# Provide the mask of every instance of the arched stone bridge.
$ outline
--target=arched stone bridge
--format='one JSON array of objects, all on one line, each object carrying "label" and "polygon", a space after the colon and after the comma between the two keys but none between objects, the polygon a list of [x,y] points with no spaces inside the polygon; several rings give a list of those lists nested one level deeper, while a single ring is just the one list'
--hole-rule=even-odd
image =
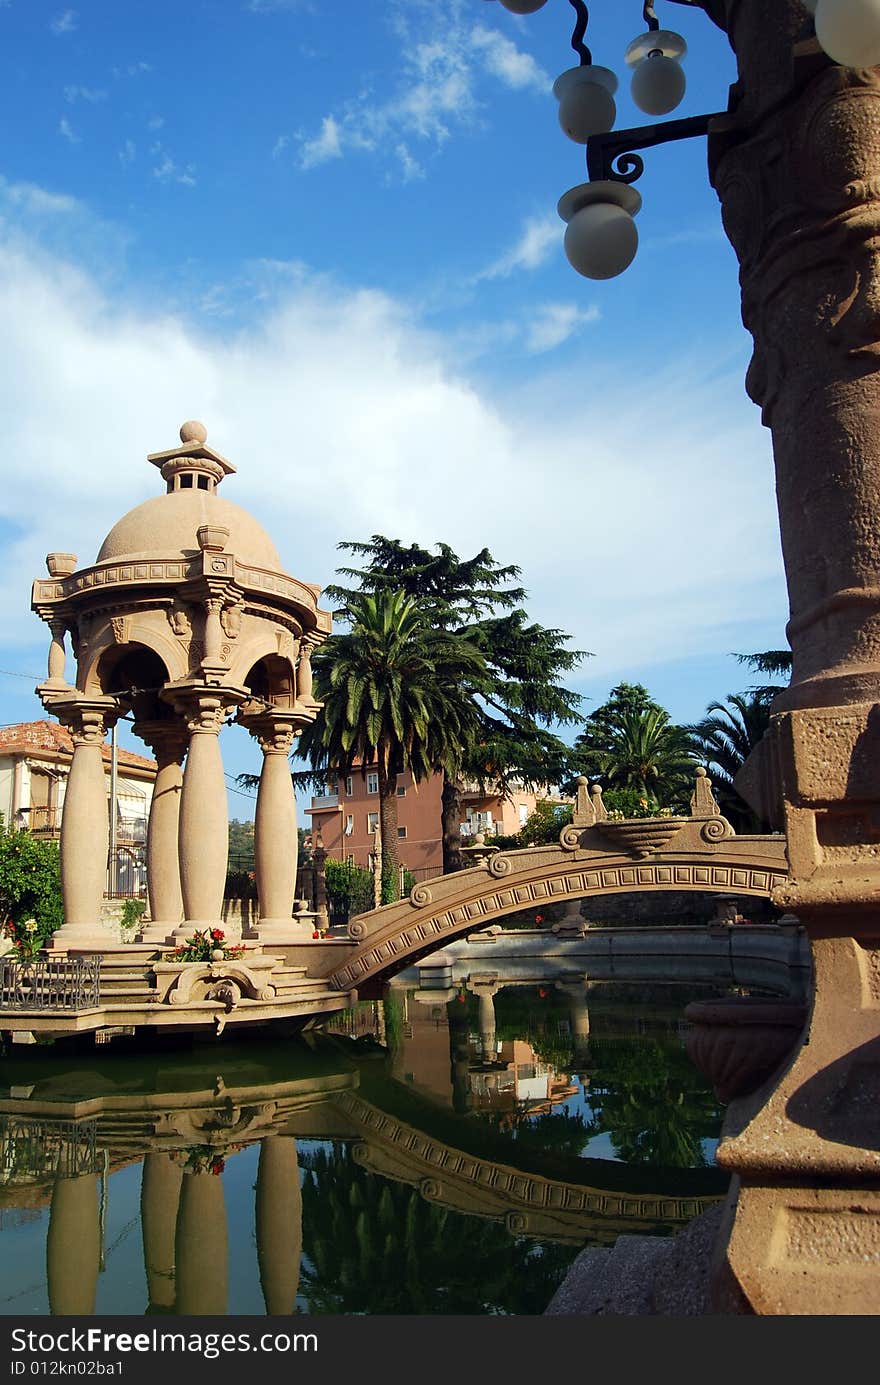
[{"label": "arched stone bridge", "polygon": [[573,823],[563,831],[559,844],[488,855],[475,867],[415,886],[407,899],[357,916],[348,927],[356,948],[326,977],[334,987],[349,991],[398,972],[445,943],[482,928],[513,911],[549,903],[630,892],[699,891],[767,898],[788,876],[785,837],[778,835],[737,837],[714,803],[707,779],[698,780],[691,817],[612,820],[605,818],[600,796],[593,790],[591,802],[583,786]]}]

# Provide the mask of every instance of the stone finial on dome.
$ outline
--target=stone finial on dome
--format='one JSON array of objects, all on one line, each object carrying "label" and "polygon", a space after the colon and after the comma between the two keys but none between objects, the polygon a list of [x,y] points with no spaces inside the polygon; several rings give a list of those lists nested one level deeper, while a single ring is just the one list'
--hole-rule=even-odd
[{"label": "stone finial on dome", "polygon": [[195,420],[190,420],[183,423],[179,430],[179,435],[182,443],[187,444],[193,443],[200,444],[204,444],[207,440],[207,430],[205,426],[201,421]]},{"label": "stone finial on dome", "polygon": [[236,468],[214,449],[207,445],[207,430],[204,424],[197,420],[188,420],[182,424],[179,431],[180,445],[168,450],[149,455],[148,460],[159,468],[170,493],[184,490],[197,489],[213,493],[225,475],[233,474]]}]

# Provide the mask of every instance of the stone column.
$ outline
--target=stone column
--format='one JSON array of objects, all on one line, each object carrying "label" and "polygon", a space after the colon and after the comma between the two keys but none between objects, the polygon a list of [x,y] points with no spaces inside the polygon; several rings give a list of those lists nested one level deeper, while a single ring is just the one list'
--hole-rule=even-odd
[{"label": "stone column", "polygon": [[176,1314],[183,1316],[218,1316],[226,1314],[228,1306],[228,1245],[226,1211],[222,1176],[206,1172],[183,1171],[175,1238]]},{"label": "stone column", "polygon": [[279,710],[240,718],[250,732],[259,741],[263,754],[255,817],[255,865],[258,899],[258,922],[242,936],[280,943],[300,941],[311,935],[310,923],[292,918],[295,893],[298,846],[296,804],[289,762],[291,744],[303,721],[295,712]]},{"label": "stone column", "polygon": [[467,989],[478,997],[480,1041],[483,1061],[492,1062],[497,1059],[496,1038],[496,1023],[494,998],[500,988],[496,980],[491,978],[470,977],[467,983]]},{"label": "stone column", "polygon": [[143,1163],[140,1205],[144,1261],[149,1301],[148,1314],[171,1314],[175,1309],[175,1235],[183,1173],[183,1169],[170,1155],[159,1153],[146,1154]]},{"label": "stone column", "polygon": [[101,1250],[100,1222],[97,1175],[88,1174],[75,1177],[57,1177],[53,1186],[46,1247],[49,1309],[52,1316],[89,1316],[94,1314]]},{"label": "stone column", "polygon": [[736,1175],[714,1273],[715,1311],[751,1311],[763,1314],[876,1313],[880,1248],[880,1168],[875,1115],[880,1063],[880,533],[877,500],[880,490],[880,260],[880,70],[851,70],[833,64],[810,38],[812,23],[801,0],[704,0],[704,6],[729,32],[739,66],[735,108],[709,138],[710,168],[728,235],[739,257],[743,320],[755,340],[746,386],[772,432],[780,526],[791,615],[787,631],[793,654],[792,685],[774,702],[769,733],[736,782],[753,807],[786,831],[790,877],[773,895],[774,904],[799,916],[812,940],[816,998],[803,1038],[764,1089],[730,1104],[716,1160]]},{"label": "stone column", "polygon": [[261,1285],[267,1314],[271,1316],[287,1316],[295,1313],[302,1251],[302,1202],[295,1138],[286,1136],[268,1136],[261,1141],[257,1176],[255,1211],[257,1252]]},{"label": "stone column", "polygon": [[320,828],[318,827],[315,834],[312,856],[314,867],[314,907],[316,914],[316,927],[323,932],[329,930],[329,911],[326,876],[326,868],[327,852],[324,846]]},{"label": "stone column", "polygon": [[64,923],[53,936],[51,949],[99,950],[111,944],[113,935],[100,924],[100,913],[105,887],[109,837],[108,792],[102,750],[107,729],[117,719],[118,711],[113,700],[78,697],[51,702],[51,710],[68,729],[72,737],[74,748],[63,807],[60,846]]},{"label": "stone column", "polygon": [[590,1061],[590,1023],[588,1003],[587,981],[585,975],[569,980],[555,982],[555,989],[564,995],[568,1001],[570,1030],[572,1035],[574,1062],[583,1066]]},{"label": "stone column", "polygon": [[152,750],[158,765],[150,808],[147,835],[147,880],[150,914],[150,920],[141,931],[139,941],[162,943],[184,918],[178,850],[179,826],[183,776],[182,766],[187,746],[186,728],[178,722],[136,722],[134,731]]},{"label": "stone column", "polygon": [[187,689],[174,689],[174,707],[185,719],[190,734],[181,794],[178,839],[178,854],[185,923],[168,933],[167,941],[172,944],[191,935],[193,931],[220,926],[228,859],[228,803],[219,736],[227,711],[244,696],[240,690],[195,685]]}]

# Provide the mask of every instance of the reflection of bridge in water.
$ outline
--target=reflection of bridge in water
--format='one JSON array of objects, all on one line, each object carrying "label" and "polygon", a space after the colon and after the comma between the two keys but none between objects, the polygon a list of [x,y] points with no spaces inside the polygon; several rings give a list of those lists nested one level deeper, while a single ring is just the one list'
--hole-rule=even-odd
[{"label": "reflection of bridge in water", "polygon": [[132,1069],[116,1063],[63,1073],[32,1063],[15,1064],[17,1082],[0,1101],[0,1209],[49,1205],[46,1261],[49,1310],[54,1314],[93,1315],[103,1258],[108,1174],[142,1160],[140,1215],[149,1312],[217,1315],[229,1311],[229,1246],[224,1181],[225,1159],[247,1146],[259,1146],[253,1215],[260,1283],[267,1314],[290,1314],[296,1308],[303,1240],[298,1141],[344,1142],[358,1165],[382,1177],[412,1186],[429,1203],[502,1223],[511,1235],[576,1245],[612,1242],[622,1231],[662,1233],[685,1223],[722,1195],[727,1178],[717,1170],[649,1170],[571,1157],[569,1175],[548,1177],[524,1165],[513,1141],[497,1142],[497,1150],[473,1149],[474,1121],[445,1112],[442,1132],[431,1132],[431,1113],[399,1115],[381,1106],[395,1086],[370,1077],[366,1094],[360,1076],[375,1074],[376,1057],[359,1066],[328,1041],[307,1054],[293,1045],[260,1061],[232,1061],[222,1051],[200,1066],[184,1063],[153,1071],[147,1081],[130,1081]]}]

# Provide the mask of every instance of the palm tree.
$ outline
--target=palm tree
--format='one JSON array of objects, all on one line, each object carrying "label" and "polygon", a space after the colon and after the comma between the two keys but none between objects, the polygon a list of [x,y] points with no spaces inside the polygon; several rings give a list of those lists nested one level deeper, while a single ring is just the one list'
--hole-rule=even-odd
[{"label": "palm tree", "polygon": [[696,763],[692,739],[687,729],[673,724],[667,711],[651,699],[642,685],[621,684],[612,691],[609,701],[592,714],[575,743],[575,758],[584,773],[600,780],[606,789],[631,791],[646,808],[681,807],[686,804]]},{"label": "palm tree", "polygon": [[397,898],[399,871],[396,781],[398,774],[408,769],[417,782],[426,778],[441,765],[456,773],[467,745],[471,745],[479,727],[474,697],[485,684],[485,664],[478,650],[467,641],[431,627],[415,603],[402,592],[389,590],[350,598],[346,612],[351,629],[326,641],[314,657],[315,695],[324,703],[316,721],[304,731],[297,753],[311,762],[312,771],[329,770],[342,774],[376,765],[382,849],[383,903]]},{"label": "palm tree", "polygon": [[703,720],[688,729],[692,734],[711,775],[715,792],[723,811],[740,831],[762,831],[767,827],[745,803],[736,791],[733,781],[749,755],[763,737],[769,726],[770,704],[779,688],[755,689],[748,694],[730,694],[725,700],[728,706],[716,701],[708,704]]}]

